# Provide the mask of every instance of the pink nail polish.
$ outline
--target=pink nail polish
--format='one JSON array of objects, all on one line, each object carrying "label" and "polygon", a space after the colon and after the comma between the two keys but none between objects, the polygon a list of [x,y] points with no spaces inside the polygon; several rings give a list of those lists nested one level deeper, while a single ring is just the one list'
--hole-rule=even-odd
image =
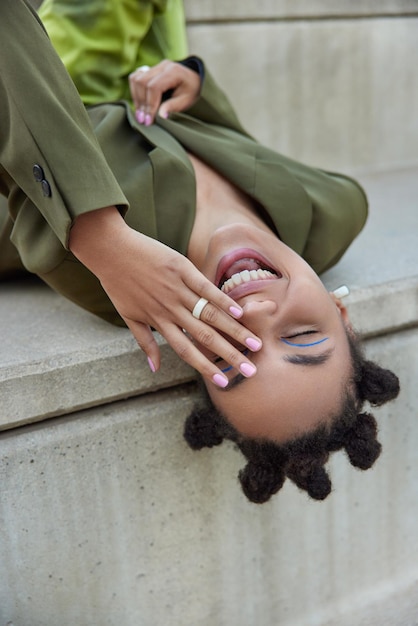
[{"label": "pink nail polish", "polygon": [[248,338],[245,340],[245,344],[253,351],[256,351],[260,349],[262,345],[261,341],[257,340],[253,338]]},{"label": "pink nail polish", "polygon": [[148,364],[152,373],[155,373],[156,371],[155,365],[154,364],[150,357],[147,357]]},{"label": "pink nail polish", "polygon": [[145,115],[143,111],[141,110],[137,110],[135,115],[137,120],[139,124],[143,124],[145,119]]},{"label": "pink nail polish", "polygon": [[150,114],[146,114],[145,117],[145,126],[150,126],[152,122],[152,119]]},{"label": "pink nail polish", "polygon": [[228,380],[227,378],[220,374],[216,374],[214,375],[213,375],[212,379],[215,384],[220,387],[223,388],[227,386],[229,381]]},{"label": "pink nail polish", "polygon": [[254,375],[257,371],[255,366],[251,364],[245,362],[240,365],[240,370],[246,377],[250,377]]},{"label": "pink nail polish", "polygon": [[239,318],[243,315],[243,310],[235,306],[232,306],[228,308],[232,316],[238,319]]}]

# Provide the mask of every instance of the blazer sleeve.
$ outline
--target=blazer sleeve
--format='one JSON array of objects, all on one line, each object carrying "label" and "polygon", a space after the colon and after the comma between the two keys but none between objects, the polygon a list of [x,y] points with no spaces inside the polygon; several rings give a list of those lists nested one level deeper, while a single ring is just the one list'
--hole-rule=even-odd
[{"label": "blazer sleeve", "polygon": [[[227,95],[216,82],[210,72],[199,57],[189,57],[196,65],[202,78],[202,85],[199,98],[194,105],[186,111],[187,115],[209,124],[218,125],[236,131],[242,135],[251,139],[254,139],[245,129],[242,125]],[[187,61],[182,63],[188,64]]]},{"label": "blazer sleeve", "polygon": [[[35,245],[42,246],[42,238],[51,238],[51,231],[64,248],[68,246],[68,236],[73,220],[80,214],[113,204],[117,205],[122,213],[126,211],[128,203],[108,165],[93,132],[87,113],[71,80],[53,48],[37,16],[24,0],[2,0],[0,11],[0,169],[2,173],[3,187],[6,186],[12,218],[15,222],[14,243],[24,255],[25,249]],[[29,225],[34,224],[31,235]]]}]

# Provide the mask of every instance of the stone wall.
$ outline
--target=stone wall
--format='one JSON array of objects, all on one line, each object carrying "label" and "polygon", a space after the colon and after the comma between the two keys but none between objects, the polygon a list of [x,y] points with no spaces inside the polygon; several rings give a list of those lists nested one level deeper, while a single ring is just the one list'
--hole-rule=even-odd
[{"label": "stone wall", "polygon": [[262,0],[257,2],[240,2],[217,0],[186,1],[190,50],[202,57],[230,96],[246,126],[258,139],[277,150],[298,159],[330,169],[342,169],[357,172],[397,169],[417,165],[418,125],[417,107],[418,97],[418,67],[414,61],[418,56],[418,5],[413,0],[357,1]]}]

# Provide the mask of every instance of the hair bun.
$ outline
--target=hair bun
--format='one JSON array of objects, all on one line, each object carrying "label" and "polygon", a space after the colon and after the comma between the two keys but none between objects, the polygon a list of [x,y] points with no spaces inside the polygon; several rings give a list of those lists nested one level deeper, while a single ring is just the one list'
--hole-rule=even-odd
[{"label": "hair bun", "polygon": [[377,459],[381,452],[381,445],[377,439],[377,426],[375,418],[370,413],[362,413],[357,416],[357,420],[346,439],[344,446],[352,465],[363,470],[369,469]]},{"label": "hair bun", "polygon": [[307,459],[299,464],[293,462],[290,466],[287,472],[287,476],[300,488],[306,491],[313,499],[320,500],[324,500],[329,494],[332,488],[332,484],[328,474],[325,469],[324,464],[328,458],[328,454],[322,454],[321,458],[315,459],[316,458]]},{"label": "hair bun", "polygon": [[362,399],[367,400],[375,406],[379,406],[397,397],[400,389],[399,380],[397,376],[391,371],[383,368],[371,361],[366,361],[363,362],[361,379],[359,382],[359,391]]},{"label": "hair bun", "polygon": [[285,474],[282,468],[275,468],[271,465],[257,464],[250,462],[239,473],[239,479],[244,493],[250,501],[261,504],[269,500],[271,496],[275,494],[283,485],[285,478]]},{"label": "hair bun", "polygon": [[219,425],[215,417],[209,414],[207,409],[195,408],[186,420],[184,427],[184,437],[186,441],[193,450],[198,450],[204,447],[212,447],[221,444],[223,440],[223,437],[220,431]]}]

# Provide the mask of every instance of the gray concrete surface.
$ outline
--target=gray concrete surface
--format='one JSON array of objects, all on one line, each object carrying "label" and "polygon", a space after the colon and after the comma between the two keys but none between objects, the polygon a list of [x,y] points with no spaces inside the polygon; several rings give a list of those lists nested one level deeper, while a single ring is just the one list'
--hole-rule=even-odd
[{"label": "gray concrete surface", "polygon": [[321,276],[326,284],[332,285],[339,281],[345,274],[349,276],[350,285],[355,288],[367,288],[373,285],[415,277],[418,275],[418,167],[416,168],[356,176],[365,189],[369,200],[369,217],[365,227],[336,267]]},{"label": "gray concrete surface", "polygon": [[178,384],[194,378],[194,371],[177,357],[169,347],[159,338],[164,366],[158,374],[152,374],[142,353],[128,330],[113,327],[78,308],[40,283],[23,282],[0,285],[0,317],[4,334],[0,347],[0,392],[2,399],[0,410],[0,429],[71,412],[78,409],[96,405]]},{"label": "gray concrete surface", "polygon": [[[1,542],[0,577],[0,625],[13,621],[14,626],[105,626],[301,626],[416,626],[418,589],[418,510],[416,400],[418,329],[367,341],[367,353],[401,374],[402,394],[395,402],[376,410],[384,452],[372,471],[355,471],[341,452],[330,463],[334,491],[324,503],[311,501],[290,483],[266,505],[249,504],[240,491],[235,475],[244,464],[241,455],[230,444],[199,452],[190,451],[182,439],[182,424],[195,395],[192,384],[0,433],[2,489],[0,511]],[[379,620],[392,615],[394,621]]]}]

